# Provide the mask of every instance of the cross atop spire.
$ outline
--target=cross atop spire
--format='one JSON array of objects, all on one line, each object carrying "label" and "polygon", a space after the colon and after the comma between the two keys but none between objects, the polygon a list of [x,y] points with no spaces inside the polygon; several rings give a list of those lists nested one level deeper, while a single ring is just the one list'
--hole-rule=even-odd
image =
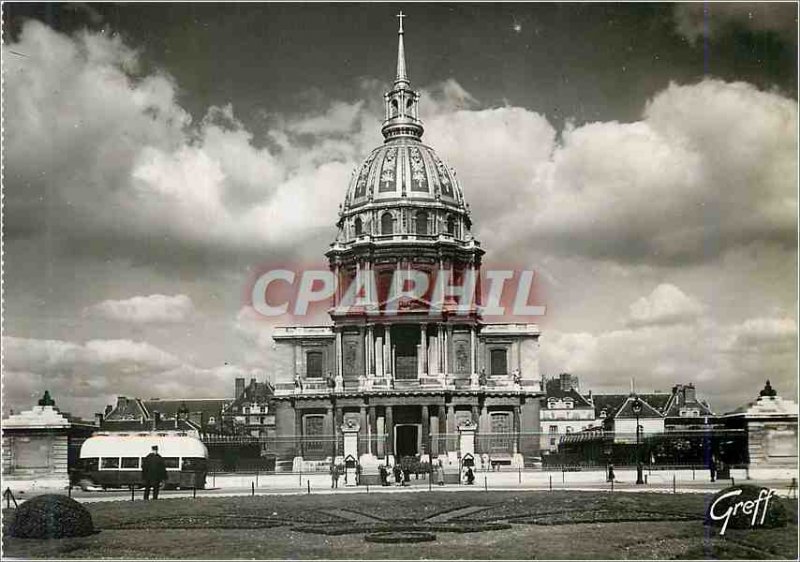
[{"label": "cross atop spire", "polygon": [[401,83],[409,83],[406,68],[404,48],[404,39],[403,18],[407,17],[401,10],[396,16],[399,20],[398,43],[397,74],[396,72],[395,84]]}]

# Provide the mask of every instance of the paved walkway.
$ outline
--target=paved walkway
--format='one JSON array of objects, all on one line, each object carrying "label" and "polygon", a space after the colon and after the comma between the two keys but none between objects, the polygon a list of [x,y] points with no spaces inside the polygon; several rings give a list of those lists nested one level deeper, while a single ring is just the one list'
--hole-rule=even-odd
[{"label": "paved walkway", "polygon": [[[367,486],[330,488],[330,476],[324,473],[307,474],[233,475],[208,475],[207,488],[202,490],[173,490],[160,492],[160,498],[187,497],[224,497],[228,496],[367,493],[424,493],[430,490],[450,492],[469,491],[540,491],[551,490],[599,491],[633,493],[642,492],[673,493],[713,493],[737,483],[747,483],[776,489],[779,495],[788,496],[791,477],[798,477],[796,472],[788,469],[751,471],[749,481],[744,470],[732,470],[733,480],[710,481],[707,471],[645,471],[647,485],[635,485],[635,470],[619,470],[613,487],[606,481],[604,471],[568,472],[524,471],[478,472],[474,485],[454,484],[442,486],[430,485],[427,479],[412,479],[409,486]],[[81,502],[114,501],[130,501],[131,493],[127,490],[100,491],[88,492],[73,487],[72,497]],[[67,493],[65,489],[16,490],[12,487],[18,502],[42,493]],[[134,496],[135,501],[142,501],[142,490],[136,490]]]}]

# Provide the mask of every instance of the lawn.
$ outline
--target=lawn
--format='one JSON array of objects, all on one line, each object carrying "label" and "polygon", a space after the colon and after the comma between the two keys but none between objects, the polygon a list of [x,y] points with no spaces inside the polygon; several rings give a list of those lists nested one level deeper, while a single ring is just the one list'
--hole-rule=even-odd
[{"label": "lawn", "polygon": [[[729,531],[723,539],[701,522],[709,496],[686,494],[575,492],[475,492],[388,493],[181,499],[166,499],[155,502],[112,502],[87,504],[99,533],[88,537],[56,540],[25,540],[4,537],[4,556],[27,558],[117,558],[240,559],[244,558],[447,559],[548,559],[797,558],[796,502],[785,501],[796,521],[785,528]],[[435,541],[409,544],[382,544],[364,540],[373,533],[408,530],[435,535]],[[13,509],[3,513],[13,517]]]}]

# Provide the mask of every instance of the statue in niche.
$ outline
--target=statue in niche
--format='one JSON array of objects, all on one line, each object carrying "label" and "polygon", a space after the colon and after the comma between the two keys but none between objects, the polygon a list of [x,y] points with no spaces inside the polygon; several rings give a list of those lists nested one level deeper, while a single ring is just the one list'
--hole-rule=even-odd
[{"label": "statue in niche", "polygon": [[456,349],[456,373],[467,373],[469,370],[469,356],[466,344],[463,342],[458,342]]}]

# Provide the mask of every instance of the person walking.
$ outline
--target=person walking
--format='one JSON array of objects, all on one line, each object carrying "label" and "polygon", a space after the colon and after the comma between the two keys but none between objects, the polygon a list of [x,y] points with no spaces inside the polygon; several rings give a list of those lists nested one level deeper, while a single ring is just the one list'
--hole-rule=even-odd
[{"label": "person walking", "polygon": [[441,459],[438,461],[437,472],[437,484],[440,486],[444,486],[445,474],[443,463]]},{"label": "person walking", "polygon": [[401,485],[402,476],[402,472],[400,466],[396,464],[395,464],[393,468],[393,473],[395,480],[395,485]]},{"label": "person walking", "polygon": [[144,457],[142,464],[142,475],[144,483],[144,500],[149,500],[150,492],[152,488],[154,500],[158,499],[159,488],[161,483],[167,480],[166,464],[163,458],[158,454],[158,446],[153,445],[151,449],[151,453]]},{"label": "person walking", "polygon": [[614,465],[610,463],[608,466],[608,469],[607,482],[614,482],[615,478]]},{"label": "person walking", "polygon": [[330,472],[331,476],[331,489],[338,488],[338,483],[340,475],[338,466],[335,462],[331,464]]},{"label": "person walking", "polygon": [[716,460],[714,456],[712,456],[709,462],[708,466],[710,477],[710,482],[715,482],[717,474],[717,465]]}]

